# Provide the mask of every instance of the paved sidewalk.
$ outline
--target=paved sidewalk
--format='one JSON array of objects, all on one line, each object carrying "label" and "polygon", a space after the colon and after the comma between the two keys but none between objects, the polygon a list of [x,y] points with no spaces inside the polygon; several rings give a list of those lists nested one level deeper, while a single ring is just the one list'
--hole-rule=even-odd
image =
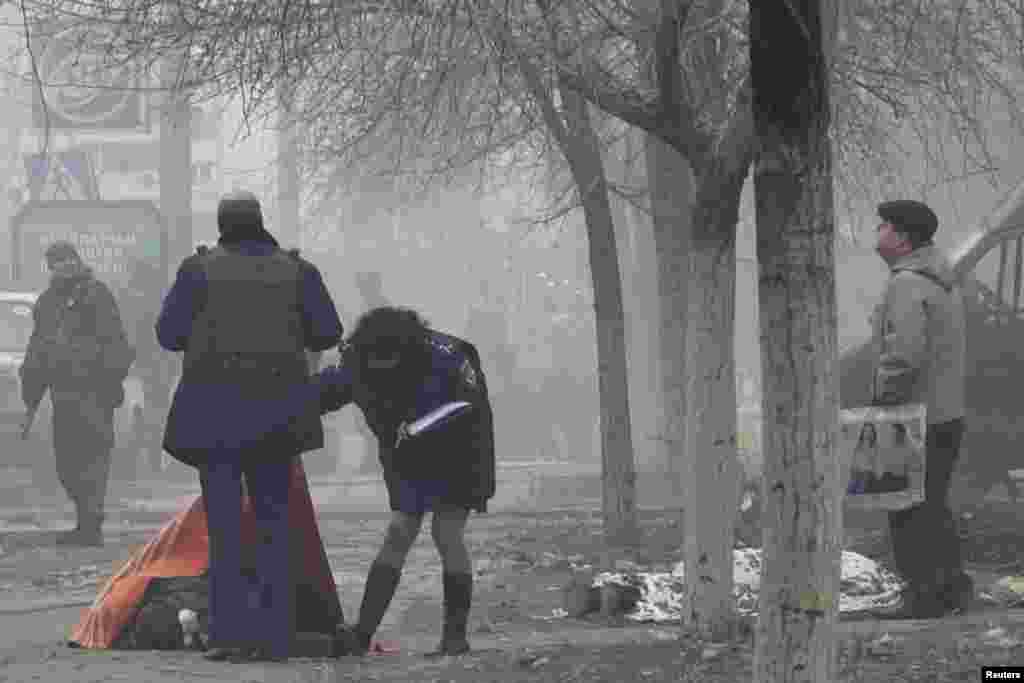
[{"label": "paved sidewalk", "polygon": [[[202,681],[208,683],[333,683],[337,681],[377,680],[419,682],[449,680],[453,668],[472,669],[474,657],[452,660],[429,661],[420,656],[437,645],[435,636],[409,635],[400,638],[400,653],[366,658],[345,658],[338,660],[292,660],[285,664],[225,664],[205,662],[197,652],[168,652],[82,651],[62,646],[63,625],[73,618],[71,611],[48,612],[29,618],[18,618],[17,626],[0,616],[0,622],[12,636],[5,640],[9,646],[0,650],[0,674],[5,682],[92,683],[119,681],[138,683],[169,683],[181,681]],[[537,657],[527,653],[569,645],[582,648],[673,641],[678,631],[674,626],[655,627],[644,625],[608,628],[564,621],[557,629],[538,631],[520,631],[504,634],[474,634],[473,647],[481,657],[502,657],[512,666]],[[896,635],[920,630],[935,622],[885,622],[880,632],[878,623],[841,624],[838,629],[840,637],[859,633],[870,636],[885,632]],[[1004,626],[1024,625],[1024,610],[981,613],[959,618],[966,623],[983,625],[995,618]]]}]

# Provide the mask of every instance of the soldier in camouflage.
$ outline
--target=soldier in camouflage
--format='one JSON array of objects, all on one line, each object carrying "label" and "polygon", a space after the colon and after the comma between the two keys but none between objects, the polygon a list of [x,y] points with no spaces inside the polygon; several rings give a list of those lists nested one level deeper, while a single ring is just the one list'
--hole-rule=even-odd
[{"label": "soldier in camouflage", "polygon": [[23,399],[27,407],[25,434],[31,425],[31,419],[47,391],[51,396],[53,423],[53,441],[58,477],[76,509],[77,527],[58,536],[58,544],[92,546],[102,545],[102,527],[112,451],[114,444],[114,411],[125,401],[123,383],[134,360],[135,352],[127,340],[116,301],[109,288],[95,277],[91,269],[83,263],[75,247],[68,242],[58,242],[48,247],[45,257],[52,276],[50,284],[37,301],[33,312],[34,328],[20,373]]}]

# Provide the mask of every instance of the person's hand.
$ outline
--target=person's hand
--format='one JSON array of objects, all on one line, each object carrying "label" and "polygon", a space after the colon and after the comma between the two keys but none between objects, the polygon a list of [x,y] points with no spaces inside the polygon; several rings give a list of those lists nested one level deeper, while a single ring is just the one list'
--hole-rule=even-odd
[{"label": "person's hand", "polygon": [[397,430],[395,445],[396,449],[401,445],[403,441],[409,438],[408,424],[406,422],[402,422],[399,426]]},{"label": "person's hand", "polygon": [[26,413],[19,423],[19,432],[21,440],[27,440],[30,435],[33,420],[31,413]]}]

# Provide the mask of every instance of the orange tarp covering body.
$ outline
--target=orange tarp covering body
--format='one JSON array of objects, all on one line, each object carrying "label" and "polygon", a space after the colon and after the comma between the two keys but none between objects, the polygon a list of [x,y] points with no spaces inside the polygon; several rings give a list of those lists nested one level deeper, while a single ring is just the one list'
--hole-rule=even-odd
[{"label": "orange tarp covering body", "polygon": [[[83,648],[104,649],[112,647],[124,627],[131,623],[138,610],[151,578],[199,576],[208,568],[208,532],[202,496],[162,528],[155,538],[134,554],[103,588],[91,607],[86,609],[69,639]],[[297,561],[301,561],[302,580],[319,589],[328,611],[341,617],[342,613],[336,586],[323,545],[309,491],[308,482],[300,459],[296,459],[292,475],[289,508],[292,544]],[[254,518],[248,498],[243,497],[242,536],[245,547],[253,547],[255,538]]]}]

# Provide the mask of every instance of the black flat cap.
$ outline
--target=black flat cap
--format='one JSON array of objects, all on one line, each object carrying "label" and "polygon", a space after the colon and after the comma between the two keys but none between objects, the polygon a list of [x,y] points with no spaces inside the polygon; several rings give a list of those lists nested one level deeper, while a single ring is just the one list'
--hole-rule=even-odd
[{"label": "black flat cap", "polygon": [[223,235],[233,234],[239,231],[248,232],[263,230],[263,217],[260,203],[256,196],[250,192],[243,190],[235,190],[222,198],[218,205],[217,216],[219,232]]},{"label": "black flat cap", "polygon": [[261,214],[261,206],[257,197],[250,192],[242,190],[236,190],[222,197],[217,208],[219,214],[227,213],[254,214]]},{"label": "black flat cap", "polygon": [[891,223],[901,231],[915,238],[920,242],[927,242],[931,240],[938,228],[938,218],[932,209],[925,204],[914,200],[895,200],[879,204],[877,211],[879,216],[887,222]]},{"label": "black flat cap", "polygon": [[52,266],[55,263],[67,260],[82,261],[76,248],[71,242],[65,241],[57,241],[52,244],[46,249],[45,258],[48,264]]}]

